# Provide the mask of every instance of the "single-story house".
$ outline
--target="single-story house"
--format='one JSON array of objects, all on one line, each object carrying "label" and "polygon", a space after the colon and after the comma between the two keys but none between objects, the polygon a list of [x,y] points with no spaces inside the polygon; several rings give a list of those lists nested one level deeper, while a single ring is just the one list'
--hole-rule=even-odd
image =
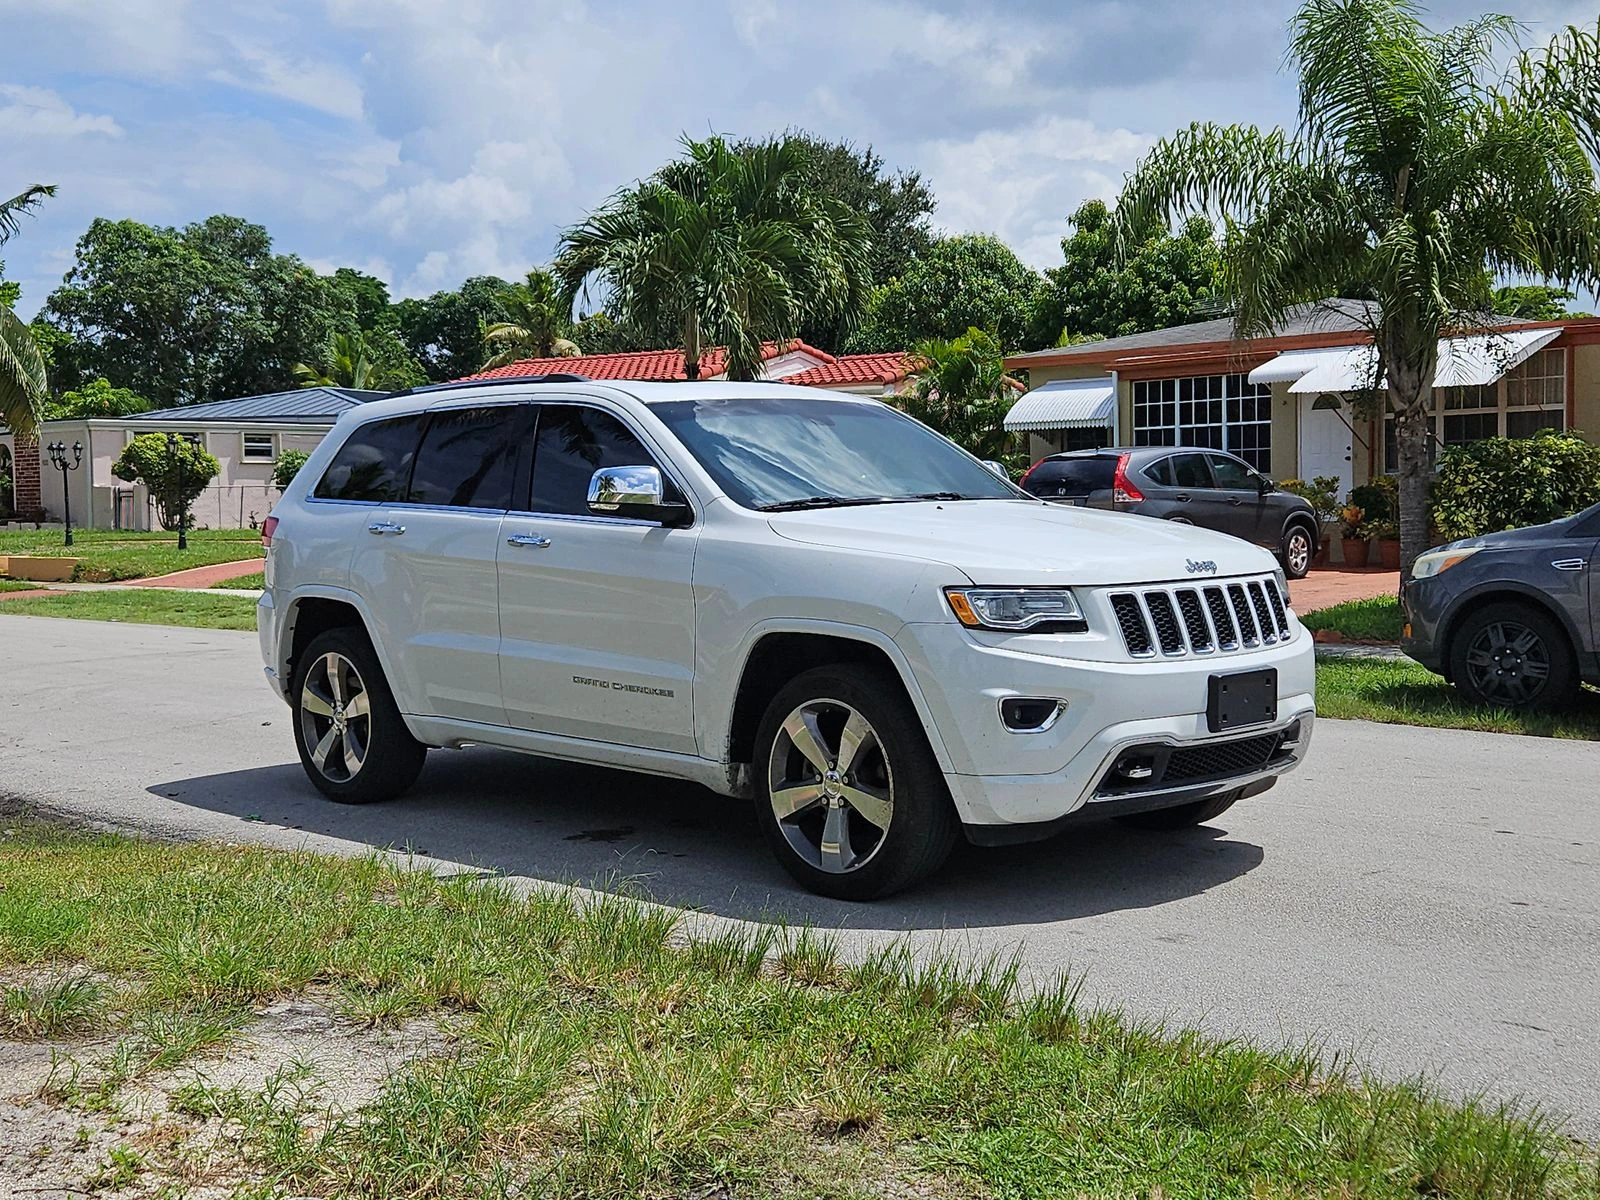
[{"label": "single-story house", "polygon": [[[836,356],[796,340],[783,345],[764,343],[761,379],[875,396],[892,396],[903,390],[910,373],[906,354],[900,351]],[[594,380],[674,381],[686,379],[681,349],[654,350],[529,359],[470,375],[468,379],[486,379],[536,374],[565,373],[580,374]],[[726,355],[724,347],[713,347],[702,353],[699,377],[706,381],[726,378]]]},{"label": "single-story house", "polygon": [[[316,387],[152,411],[124,417],[44,422],[39,431],[36,451],[28,438],[18,448],[15,435],[0,432],[0,446],[13,457],[17,512],[26,517],[41,507],[50,521],[64,518],[63,484],[71,489],[73,523],[89,527],[146,530],[156,526],[154,506],[145,488],[115,478],[110,469],[126,444],[141,433],[194,435],[220,463],[220,474],[196,501],[191,512],[197,527],[251,528],[267,515],[278,494],[271,481],[274,463],[285,449],[313,450],[340,415],[352,406],[388,395],[382,391]],[[64,474],[50,465],[47,447],[52,442],[83,445],[82,466]],[[26,468],[30,463],[36,473],[29,480]]]},{"label": "single-story house", "polygon": [[[1055,451],[1106,445],[1193,445],[1230,450],[1274,478],[1337,476],[1341,493],[1397,466],[1391,421],[1361,419],[1352,412],[1349,400],[1372,382],[1371,305],[1364,301],[1330,300],[1301,307],[1270,336],[1237,342],[1228,318],[1014,355],[1004,360],[1008,370],[1028,370],[1031,389],[1009,411],[1005,427],[1026,435],[1032,459]],[[1506,318],[1490,332],[1441,339],[1434,383],[1435,436],[1446,446],[1493,436],[1526,436],[1541,428],[1578,430],[1600,439],[1600,318],[1534,322]]]}]

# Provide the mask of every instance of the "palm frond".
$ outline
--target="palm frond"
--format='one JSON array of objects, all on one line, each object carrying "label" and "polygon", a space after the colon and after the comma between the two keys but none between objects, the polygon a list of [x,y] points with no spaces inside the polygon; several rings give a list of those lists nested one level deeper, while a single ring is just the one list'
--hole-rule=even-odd
[{"label": "palm frond", "polygon": [[18,433],[32,433],[43,419],[43,407],[48,392],[45,364],[30,327],[8,308],[0,307],[0,422]]},{"label": "palm frond", "polygon": [[20,227],[19,217],[32,212],[46,198],[55,195],[57,188],[53,185],[36,185],[29,187],[19,194],[6,200],[0,201],[0,245],[19,233]]}]

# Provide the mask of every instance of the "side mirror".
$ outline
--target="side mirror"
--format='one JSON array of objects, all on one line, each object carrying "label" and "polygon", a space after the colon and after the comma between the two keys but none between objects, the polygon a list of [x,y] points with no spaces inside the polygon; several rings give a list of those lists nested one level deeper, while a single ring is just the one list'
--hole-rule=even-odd
[{"label": "side mirror", "polygon": [[995,460],[983,460],[983,465],[1001,479],[1010,482],[1011,480],[1009,472],[1003,463]]},{"label": "side mirror", "polygon": [[1259,474],[1255,476],[1259,492],[1263,495],[1269,494],[1278,490],[1277,485],[1265,475]]},{"label": "side mirror", "polygon": [[659,522],[665,525],[686,524],[691,512],[688,505],[680,501],[667,499],[662,474],[657,467],[640,465],[603,468],[592,474],[587,495],[587,506],[594,515],[622,517]]}]

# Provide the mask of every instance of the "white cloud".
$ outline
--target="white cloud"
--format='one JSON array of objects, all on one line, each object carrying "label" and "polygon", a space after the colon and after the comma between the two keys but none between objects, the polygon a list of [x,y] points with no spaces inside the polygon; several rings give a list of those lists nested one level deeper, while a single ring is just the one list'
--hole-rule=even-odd
[{"label": "white cloud", "polygon": [[781,32],[778,22],[778,8],[776,0],[733,0],[732,11],[735,29],[743,42],[752,47],[761,45],[772,34]]},{"label": "white cloud", "polygon": [[217,67],[207,72],[207,77],[214,81],[279,97],[344,119],[357,120],[362,116],[363,92],[355,78],[334,64],[281,55],[261,46],[235,40],[228,66]]},{"label": "white cloud", "polygon": [[44,88],[0,83],[0,120],[0,134],[60,138],[86,135],[123,136],[124,130],[110,115],[78,112],[56,92]]}]

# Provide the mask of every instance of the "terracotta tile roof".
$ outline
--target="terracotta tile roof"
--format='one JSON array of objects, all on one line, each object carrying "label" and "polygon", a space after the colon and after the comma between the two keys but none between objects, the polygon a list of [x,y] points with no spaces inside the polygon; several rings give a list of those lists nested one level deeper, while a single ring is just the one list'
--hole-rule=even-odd
[{"label": "terracotta tile roof", "polygon": [[846,386],[854,384],[894,384],[906,378],[913,366],[905,352],[896,352],[844,355],[831,362],[785,377],[781,382],[810,386]]},{"label": "terracotta tile roof", "polygon": [[[464,377],[468,379],[507,378],[533,374],[566,373],[581,374],[595,380],[624,380],[653,381],[685,379],[682,351],[674,349],[544,358],[524,360]],[[837,363],[835,357],[797,340],[782,346],[770,342],[763,345],[763,361],[791,352],[801,352],[817,359],[825,366]],[[725,347],[714,347],[702,354],[700,366],[700,378],[709,379],[721,374],[727,365]]]}]

